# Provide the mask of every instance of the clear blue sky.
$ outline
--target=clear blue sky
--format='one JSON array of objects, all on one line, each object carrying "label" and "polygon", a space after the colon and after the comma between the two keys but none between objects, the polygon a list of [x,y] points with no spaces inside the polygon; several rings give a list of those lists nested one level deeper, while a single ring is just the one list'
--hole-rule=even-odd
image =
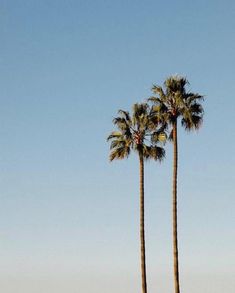
[{"label": "clear blue sky", "polygon": [[[104,141],[113,127],[111,121],[119,108],[130,109],[134,102],[142,101],[151,95],[150,89],[153,83],[161,84],[167,76],[177,73],[188,77],[191,90],[205,95],[205,122],[200,132],[193,134],[180,133],[179,198],[179,231],[182,292],[199,293],[234,292],[235,255],[234,214],[235,199],[234,195],[235,169],[234,143],[235,83],[235,2],[231,0],[219,1],[123,1],[67,1],[13,1],[1,0],[0,5],[0,89],[0,260],[0,282],[3,293],[135,293],[140,291],[138,215],[138,163],[134,155],[128,161],[108,163],[109,145]],[[171,210],[171,180],[172,150],[170,144],[167,148],[167,159],[160,165],[151,162],[146,165],[146,218],[148,281],[151,292],[172,293]]]}]

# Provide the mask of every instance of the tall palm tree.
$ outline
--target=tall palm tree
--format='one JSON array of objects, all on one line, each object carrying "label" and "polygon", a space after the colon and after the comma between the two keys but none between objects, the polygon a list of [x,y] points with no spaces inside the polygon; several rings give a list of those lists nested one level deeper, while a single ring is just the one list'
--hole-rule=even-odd
[{"label": "tall palm tree", "polygon": [[204,111],[200,103],[203,99],[203,96],[186,90],[186,87],[189,83],[186,78],[179,76],[171,76],[165,80],[163,89],[161,86],[153,85],[152,91],[156,95],[148,99],[154,104],[153,108],[156,114],[161,121],[169,126],[171,130],[170,139],[173,140],[173,191],[173,245],[174,269],[174,277],[175,293],[180,293],[178,249],[177,216],[177,179],[178,157],[178,148],[177,125],[179,119],[185,130],[189,131],[197,129],[201,126]]},{"label": "tall palm tree", "polygon": [[111,145],[110,161],[117,159],[123,159],[129,156],[131,150],[135,151],[138,155],[139,161],[140,183],[140,238],[141,266],[142,288],[142,293],[147,293],[146,269],[145,246],[144,210],[144,160],[152,158],[152,159],[161,161],[164,158],[165,152],[162,147],[158,146],[159,142],[163,142],[166,140],[166,136],[163,127],[156,126],[152,119],[153,115],[152,111],[146,102],[142,104],[134,104],[132,116],[128,112],[121,110],[118,111],[119,116],[113,119],[113,122],[118,129],[118,131],[114,131],[109,135],[108,140],[111,140]]}]

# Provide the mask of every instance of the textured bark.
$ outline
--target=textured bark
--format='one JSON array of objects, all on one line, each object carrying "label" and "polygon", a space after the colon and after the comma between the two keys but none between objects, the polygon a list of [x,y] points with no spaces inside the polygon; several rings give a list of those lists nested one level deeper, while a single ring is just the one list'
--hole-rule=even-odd
[{"label": "textured bark", "polygon": [[173,126],[173,143],[174,147],[173,168],[173,248],[174,268],[174,277],[175,293],[180,293],[179,275],[179,271],[178,250],[178,242],[177,221],[177,179],[178,159],[178,152],[177,131],[177,121],[176,121]]},{"label": "textured bark", "polygon": [[142,293],[147,293],[147,289],[146,272],[146,267],[145,248],[145,237],[144,218],[144,165],[143,154],[140,153],[139,155],[140,171],[140,240],[141,248],[140,246],[141,258],[141,267],[142,287]]}]

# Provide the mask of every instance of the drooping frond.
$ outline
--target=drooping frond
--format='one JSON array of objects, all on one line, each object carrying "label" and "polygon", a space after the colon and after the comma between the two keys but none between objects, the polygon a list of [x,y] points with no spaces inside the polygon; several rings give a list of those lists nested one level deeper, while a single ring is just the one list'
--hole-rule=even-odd
[{"label": "drooping frond", "polygon": [[110,139],[118,138],[122,136],[122,133],[118,131],[114,131],[107,137],[107,141],[112,140]]},{"label": "drooping frond", "polygon": [[120,147],[113,149],[113,152],[112,150],[109,157],[110,161],[113,161],[115,159],[123,159],[128,157],[130,153],[130,148],[128,147]]},{"label": "drooping frond", "polygon": [[110,157],[109,156],[110,160],[111,161],[115,159],[122,159],[129,156],[131,147],[132,141],[131,139],[120,132],[119,132],[115,131],[117,132],[113,132],[108,136],[107,140],[111,140],[110,149],[111,150]]},{"label": "drooping frond", "polygon": [[162,102],[163,101],[159,98],[154,96],[150,96],[152,97],[148,98],[148,102],[149,101],[157,105],[157,104],[161,104]]},{"label": "drooping frond", "polygon": [[164,131],[167,129],[168,115],[169,117],[168,109],[164,103],[156,103],[158,104],[154,104],[151,108],[151,110],[150,114],[151,120],[155,126],[161,125],[162,130]]},{"label": "drooping frond", "polygon": [[204,111],[201,105],[197,103],[192,103],[190,104],[189,105],[189,109],[191,113],[196,114],[203,114]]},{"label": "drooping frond", "polygon": [[160,143],[164,144],[166,142],[167,138],[167,136],[166,132],[160,129],[161,130],[155,131],[151,134],[151,140],[152,144],[155,144],[160,142]]},{"label": "drooping frond", "polygon": [[131,118],[129,112],[125,111],[120,109],[118,112],[118,114],[119,114],[125,119],[129,126],[131,125]]},{"label": "drooping frond", "polygon": [[158,159],[158,161],[162,161],[164,159],[165,155],[165,151],[162,147],[154,146],[153,145],[147,146],[145,145],[143,148],[143,154],[144,158],[148,160],[149,159],[153,159],[157,161]]},{"label": "drooping frond", "polygon": [[[162,87],[157,85],[153,85],[152,89],[153,93],[157,95],[158,96],[159,96],[159,103],[160,102],[165,100],[166,98],[166,96]],[[158,98],[154,97],[152,97],[153,98],[158,99]],[[150,98],[151,99],[151,96]]]},{"label": "drooping frond", "polygon": [[201,96],[197,94],[193,95],[194,94],[190,93],[190,97],[186,98],[181,110],[181,114],[182,120],[181,118],[181,123],[184,128],[189,131],[194,129],[198,129],[201,125],[203,120],[204,111],[202,105],[197,101],[203,99],[203,96]]},{"label": "drooping frond", "polygon": [[195,93],[189,92],[185,94],[184,99],[187,100],[188,103],[190,104],[195,101],[195,102],[198,101],[202,101],[204,100],[204,96],[201,95],[197,93]]},{"label": "drooping frond", "polygon": [[129,128],[129,125],[125,118],[121,117],[117,117],[113,119],[113,123],[117,126],[120,131],[124,131]]},{"label": "drooping frond", "polygon": [[196,115],[191,115],[190,118],[183,117],[181,121],[181,124],[187,131],[199,129],[202,124],[203,120],[202,116]]}]

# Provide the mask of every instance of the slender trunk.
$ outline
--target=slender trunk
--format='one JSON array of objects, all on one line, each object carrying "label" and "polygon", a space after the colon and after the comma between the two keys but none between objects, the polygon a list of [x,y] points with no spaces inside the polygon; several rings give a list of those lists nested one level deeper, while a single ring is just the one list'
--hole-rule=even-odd
[{"label": "slender trunk", "polygon": [[179,274],[178,253],[178,247],[177,218],[177,179],[178,159],[178,152],[177,131],[177,122],[176,120],[173,126],[173,142],[174,148],[173,169],[173,247],[174,267],[174,277],[175,293],[180,293]]},{"label": "slender trunk", "polygon": [[143,154],[140,153],[139,155],[140,171],[140,230],[141,258],[141,267],[142,287],[142,293],[147,293],[147,288],[146,273],[146,269],[145,250],[145,238],[144,219],[144,165]]}]

